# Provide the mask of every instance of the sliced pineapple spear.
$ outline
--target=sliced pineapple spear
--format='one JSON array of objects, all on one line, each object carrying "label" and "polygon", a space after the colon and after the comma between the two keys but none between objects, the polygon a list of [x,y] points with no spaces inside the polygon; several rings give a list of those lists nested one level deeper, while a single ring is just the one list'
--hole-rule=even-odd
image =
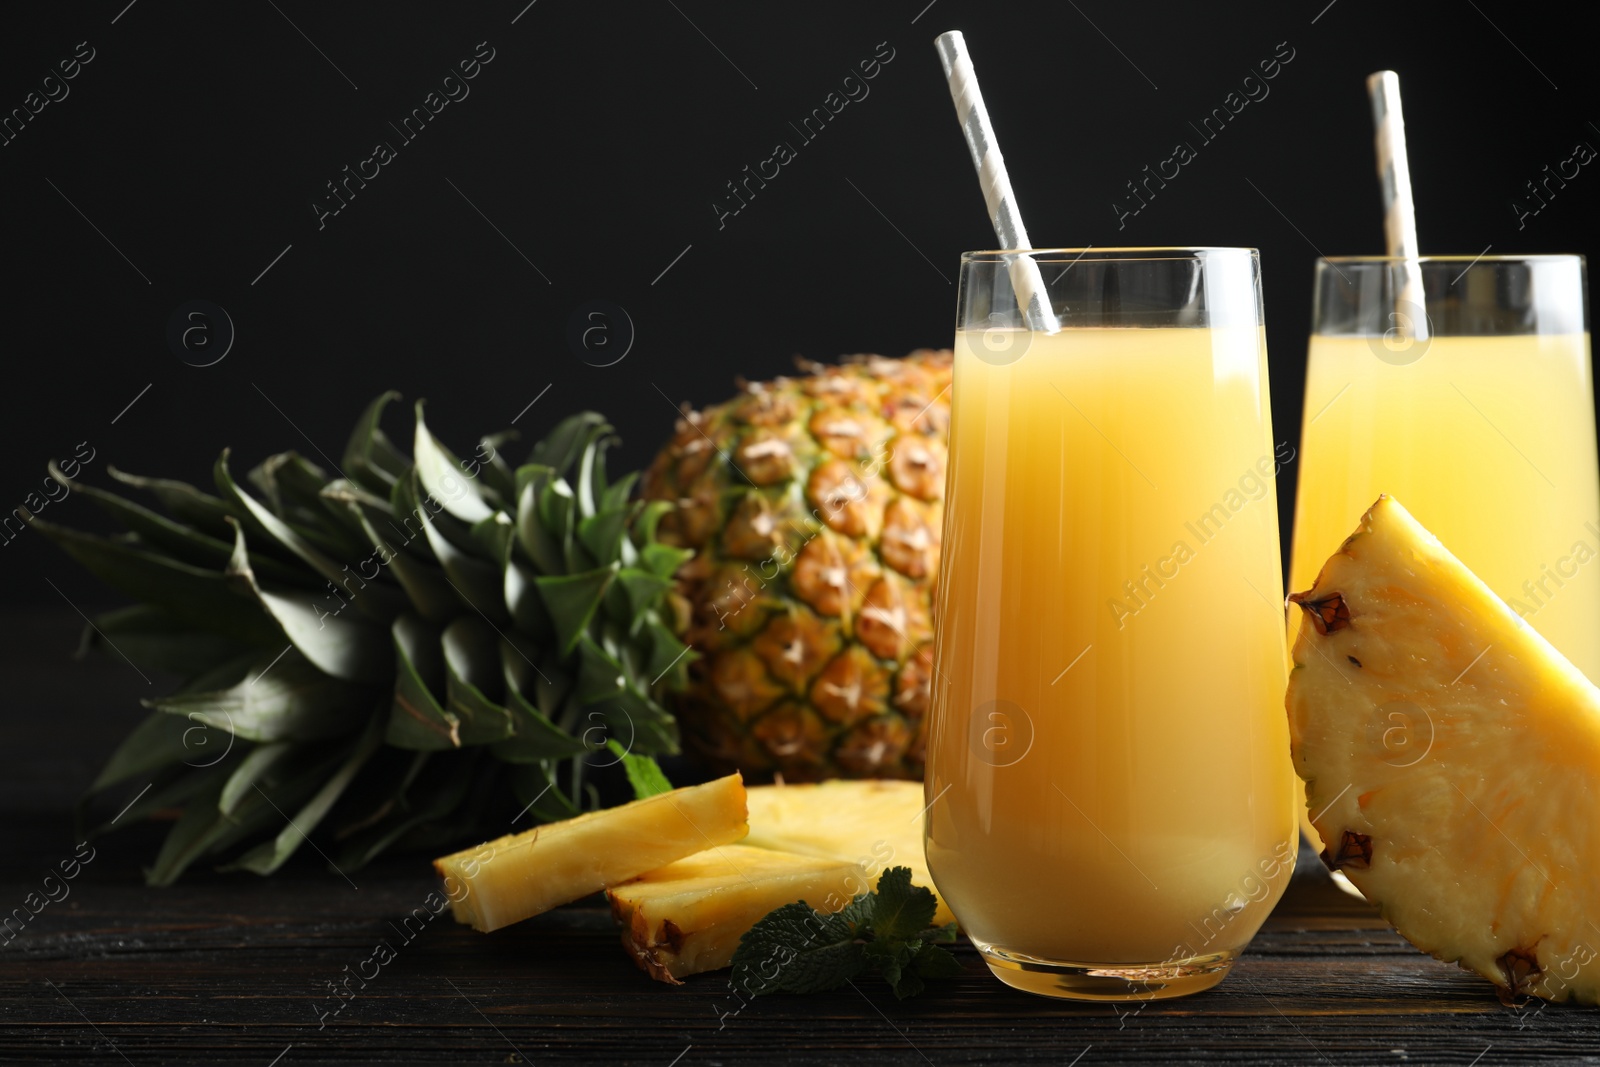
[{"label": "sliced pineapple spear", "polygon": [[434,861],[438,874],[466,888],[450,892],[456,919],[481,931],[492,931],[649,872],[707,848],[725,845],[744,837],[747,831],[746,792],[740,775],[734,774],[705,784],[686,787],[504,837]]},{"label": "sliced pineapple spear", "polygon": [[821,913],[836,912],[870,887],[866,874],[857,864],[735,844],[711,849],[672,863],[607,891],[614,915],[623,928],[622,945],[642,968],[658,980],[676,984],[685,976],[728,966],[744,934],[766,915],[784,905],[802,900]]},{"label": "sliced pineapple spear", "polygon": [[[872,887],[887,867],[910,866],[915,884],[931,887],[921,841],[922,785],[903,781],[840,781],[817,785],[756,787],[747,793],[737,775],[505,837],[435,861],[436,870],[446,878],[457,920],[489,932],[605,888],[623,932],[623,946],[650,976],[673,984],[685,976],[728,966],[743,935],[762,918],[783,905],[803,901],[822,913],[835,912]],[[953,921],[942,901],[935,921],[940,925]]]},{"label": "sliced pineapple spear", "polygon": [[[911,868],[914,884],[936,891],[926,861],[923,842],[924,789],[921,782],[895,780],[831,781],[821,783],[751,787],[748,796],[751,832],[744,844],[859,864],[868,873],[874,886],[884,871],[896,865]],[[956,921],[941,897],[934,922],[941,925]]]},{"label": "sliced pineapple spear", "polygon": [[[832,913],[873,887],[883,872],[894,865],[912,868],[914,884],[932,888],[922,846],[923,787],[917,782],[857,780],[801,785],[756,786],[748,790],[750,833],[740,844],[702,852],[608,891],[615,916],[624,925],[623,944],[639,965],[658,980],[673,982],[692,974],[727,966],[742,937],[756,922],[780,906],[802,901],[821,913]],[[942,925],[954,920],[941,900],[934,923]]]},{"label": "sliced pineapple spear", "polygon": [[1523,994],[1595,1004],[1600,988],[1600,692],[1393,500],[1382,496],[1320,573],[1312,590],[1291,597],[1309,616],[1296,643],[1287,699],[1293,754],[1329,867],[1343,871],[1404,937],[1440,959],[1456,962],[1497,984],[1504,1000]]}]

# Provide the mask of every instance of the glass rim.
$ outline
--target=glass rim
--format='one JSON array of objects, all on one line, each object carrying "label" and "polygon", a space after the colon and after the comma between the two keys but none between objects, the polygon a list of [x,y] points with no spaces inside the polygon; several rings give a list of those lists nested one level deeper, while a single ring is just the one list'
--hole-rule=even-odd
[{"label": "glass rim", "polygon": [[1571,262],[1585,263],[1585,255],[1576,253],[1534,253],[1528,254],[1467,255],[1463,254],[1431,255],[1408,258],[1400,256],[1370,255],[1318,256],[1317,264],[1360,265],[1385,265],[1409,263],[1439,263],[1458,264],[1463,262],[1492,264],[1500,263]]},{"label": "glass rim", "polygon": [[1082,261],[1128,262],[1151,261],[1181,262],[1203,259],[1210,255],[1245,254],[1253,258],[1259,258],[1259,250],[1253,247],[1235,246],[1143,246],[1107,247],[1091,245],[1085,248],[1063,247],[976,250],[963,252],[960,259],[963,264],[970,262],[987,262],[1020,255],[1041,256],[1072,256],[1075,262]]}]

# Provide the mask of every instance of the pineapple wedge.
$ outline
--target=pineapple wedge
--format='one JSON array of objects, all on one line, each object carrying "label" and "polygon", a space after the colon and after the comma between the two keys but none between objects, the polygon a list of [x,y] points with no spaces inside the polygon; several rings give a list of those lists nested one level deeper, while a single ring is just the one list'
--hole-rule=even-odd
[{"label": "pineapple wedge", "polygon": [[509,835],[434,861],[435,868],[445,880],[456,919],[481,931],[492,931],[633,878],[700,851],[740,840],[747,832],[746,792],[739,774],[703,783]]},{"label": "pineapple wedge", "polygon": [[[926,862],[923,843],[924,788],[920,782],[896,780],[833,780],[815,784],[789,784],[751,787],[748,792],[750,832],[743,844],[834,860],[854,862],[867,871],[874,886],[883,872],[892,866],[910,867],[914,884],[929,888],[938,896]],[[956,921],[941,896],[934,922],[941,925]]]},{"label": "pineapple wedge", "polygon": [[1329,867],[1343,871],[1413,945],[1489,979],[1508,1003],[1520,994],[1594,1004],[1600,991],[1600,826],[1600,692],[1392,499],[1381,496],[1356,531],[1325,565],[1312,590],[1289,597],[1309,615],[1296,642],[1287,699],[1293,754]]},{"label": "pineapple wedge", "polygon": [[822,913],[836,912],[869,887],[866,874],[856,863],[817,858],[735,844],[711,849],[672,863],[607,891],[614,915],[623,928],[622,944],[639,966],[657,980],[679,985],[682,977],[728,966],[744,934],[766,915],[782,905],[803,901]]}]

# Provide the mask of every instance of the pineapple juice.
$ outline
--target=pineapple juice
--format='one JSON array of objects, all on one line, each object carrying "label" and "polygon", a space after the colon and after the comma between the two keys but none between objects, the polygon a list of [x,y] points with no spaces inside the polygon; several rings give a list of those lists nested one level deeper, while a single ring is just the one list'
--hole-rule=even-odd
[{"label": "pineapple juice", "polygon": [[1008,366],[986,361],[979,331],[957,332],[949,476],[939,590],[939,629],[927,774],[926,852],[937,888],[1003,981],[1045,993],[1050,980],[1004,964],[1022,957],[1072,964],[1153,965],[1216,956],[1226,961],[1252,937],[1285,886],[1294,861],[1294,808],[1284,703],[1286,656],[1264,338],[1254,325],[1216,328],[1068,328],[1055,335],[1019,334],[1030,347]]},{"label": "pineapple juice", "polygon": [[1313,336],[1310,344],[1290,591],[1309,589],[1321,567],[1380,493],[1389,493],[1592,681],[1600,684],[1600,509],[1593,399],[1587,334],[1530,334],[1493,336],[1436,336],[1420,360],[1400,366],[1376,358],[1366,338]]},{"label": "pineapple juice", "polygon": [[[1291,569],[1290,591],[1310,589],[1321,567],[1380,493],[1391,495],[1592,681],[1600,684],[1600,508],[1588,334],[1573,333],[1482,336],[1434,336],[1421,359],[1397,366],[1376,357],[1366,337],[1311,336]],[[1401,765],[1423,758],[1432,739],[1430,723],[1397,721],[1383,736],[1394,762]],[[1302,802],[1299,816],[1310,840],[1321,845]],[[1290,628],[1301,626],[1301,612],[1292,613]]]}]

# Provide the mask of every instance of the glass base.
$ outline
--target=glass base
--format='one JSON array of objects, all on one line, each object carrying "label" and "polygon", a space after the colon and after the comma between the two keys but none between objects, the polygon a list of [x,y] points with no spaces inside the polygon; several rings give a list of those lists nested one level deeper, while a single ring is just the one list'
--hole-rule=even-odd
[{"label": "glass base", "polygon": [[1229,951],[1145,964],[1095,964],[1043,959],[974,941],[994,975],[1013,988],[1044,997],[1088,1001],[1119,1001],[1165,999],[1198,993],[1217,985],[1230,971],[1238,952]]}]

